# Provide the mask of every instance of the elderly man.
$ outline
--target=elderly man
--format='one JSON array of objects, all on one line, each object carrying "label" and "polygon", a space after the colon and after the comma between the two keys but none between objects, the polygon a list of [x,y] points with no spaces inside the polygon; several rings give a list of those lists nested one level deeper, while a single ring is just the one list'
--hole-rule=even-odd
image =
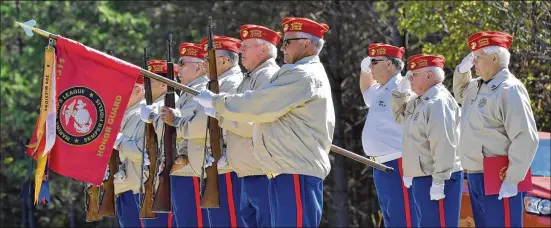
[{"label": "elderly man", "polygon": [[120,227],[137,227],[142,226],[139,217],[139,207],[135,199],[138,197],[140,186],[140,180],[142,169],[142,160],[144,133],[144,126],[140,119],[140,114],[139,103],[144,97],[144,78],[140,76],[137,80],[129,100],[127,108],[121,125],[121,129],[117,136],[114,146],[119,152],[119,157],[122,164],[119,168],[119,172],[114,175],[115,194],[117,195],[116,204],[116,211]]},{"label": "elderly man", "polygon": [[[189,161],[187,149],[188,140],[182,140],[182,137],[177,137],[177,154],[171,172],[171,184],[172,210],[177,227],[210,227],[210,221],[208,211],[200,208],[199,179],[199,175],[188,165]],[[206,53],[200,44],[182,42],[179,47],[180,58],[177,65],[180,82],[199,91],[205,90],[208,80],[203,62]],[[192,99],[192,95],[185,93],[176,101],[176,109],[172,109],[167,107],[163,107],[161,113],[161,119],[166,123],[173,126],[178,117],[185,117],[193,115],[196,104]]]},{"label": "elderly man", "polygon": [[[220,208],[212,209],[208,209],[210,221],[212,227],[230,227],[243,226],[239,211],[241,188],[237,175],[227,163],[226,147],[225,142],[223,155],[218,162],[220,202]],[[177,138],[183,138],[187,143],[187,154],[189,161],[189,166],[195,173],[195,175],[200,175],[202,170],[204,155],[206,136],[207,116],[204,109],[195,109],[189,116],[189,113],[177,118],[173,121],[166,121],[176,127],[177,131]],[[215,56],[217,59],[216,66],[220,88],[220,92],[235,93],[243,79],[243,75],[238,64],[239,57],[238,53],[241,46],[241,41],[234,38],[222,36],[214,36]],[[207,148],[209,151],[206,167],[215,159],[211,157],[210,146]],[[201,41],[201,45],[206,51],[207,40],[206,38]],[[203,68],[208,71],[208,61],[205,61]],[[197,102],[190,102],[189,105],[197,106]]]},{"label": "elderly man", "polygon": [[[376,43],[368,47],[369,56],[364,59],[361,64],[360,86],[365,103],[369,108],[369,110],[362,134],[362,142],[364,153],[378,162],[394,168],[395,172],[386,173],[376,169],[372,170],[379,203],[383,216],[385,226],[418,227],[418,222],[415,205],[411,196],[411,191],[404,187],[402,183],[402,135],[403,129],[401,125],[396,123],[391,109],[390,102],[392,90],[398,87],[399,83],[410,83],[402,77],[400,73],[404,66],[402,60],[404,53],[404,48],[400,48],[386,44]],[[406,178],[406,182],[411,179]]]},{"label": "elderly man", "polygon": [[[241,198],[240,207],[241,219],[246,227],[271,227],[271,218],[268,193],[269,180],[260,163],[258,155],[255,154],[252,141],[253,127],[251,123],[232,121],[221,118],[220,125],[227,130],[228,158],[228,162],[241,179]],[[256,90],[270,83],[272,77],[280,68],[275,61],[277,54],[277,50],[276,46],[279,42],[281,38],[281,34],[262,26],[247,24],[240,27],[240,35],[243,43],[240,49],[242,64],[249,73],[246,73],[242,83],[237,89],[237,93],[243,93],[249,90]]]},{"label": "elderly man", "polygon": [[[157,174],[160,174],[164,168],[164,143],[163,139],[164,129],[164,124],[159,113],[160,108],[164,106],[164,100],[167,89],[167,85],[157,80],[151,80],[151,89],[153,104],[151,105],[146,105],[144,100],[141,103],[140,117],[143,122],[153,124],[157,137],[160,156],[160,167],[159,165]],[[166,227],[172,225],[172,213],[157,213],[157,219],[142,219],[142,222],[145,227]],[[151,72],[159,74],[163,76],[167,74],[167,60],[148,60],[148,68]],[[176,94],[174,99],[178,100],[178,96]],[[148,177],[152,179],[156,177]],[[157,188],[158,182],[155,187]]]},{"label": "elderly man", "polygon": [[445,77],[443,69],[445,60],[443,56],[437,55],[425,55],[421,54],[407,58],[410,71],[406,77],[411,83],[411,89],[417,96],[411,96],[406,91],[408,81],[401,83],[392,93],[391,106],[397,122],[404,124],[403,147],[403,159],[407,161],[403,167],[403,175],[407,177],[413,177],[412,183],[405,186],[411,188],[419,217],[420,227],[457,227],[459,223],[459,213],[463,183],[463,174],[457,149],[459,134],[459,126],[460,110],[458,104],[442,83]]},{"label": "elderly man", "polygon": [[324,68],[319,59],[318,55],[324,44],[323,36],[329,26],[304,18],[284,18],[283,23],[284,38],[282,48],[285,64],[272,77],[271,83],[259,89],[233,95],[223,93],[218,95],[206,91],[193,98],[207,109],[215,108],[217,118],[243,122],[254,122],[253,141],[255,153],[265,173],[274,179],[269,180],[269,196],[273,227],[312,227],[319,226],[323,205],[323,180],[331,170],[328,155],[333,135],[335,118],[330,85]]},{"label": "elderly man", "polygon": [[[459,148],[463,167],[467,170],[468,183],[474,217],[476,226],[485,227],[501,227],[505,226],[522,227],[523,202],[524,192],[519,192],[518,185],[525,177],[534,157],[538,143],[538,134],[531,107],[528,92],[521,82],[508,70],[510,55],[508,50],[512,43],[512,36],[504,32],[484,31],[471,35],[468,39],[468,46],[472,51],[455,70],[453,86],[456,99],[462,105],[461,136],[459,142]],[[494,187],[485,182],[484,176],[492,174],[485,171],[491,168],[486,166],[489,157],[502,157],[508,165],[504,165],[502,170],[504,177],[499,174],[494,174],[501,177],[502,182],[498,194],[489,195],[485,194],[485,189]],[[470,70],[474,64],[478,78],[473,81]]]}]

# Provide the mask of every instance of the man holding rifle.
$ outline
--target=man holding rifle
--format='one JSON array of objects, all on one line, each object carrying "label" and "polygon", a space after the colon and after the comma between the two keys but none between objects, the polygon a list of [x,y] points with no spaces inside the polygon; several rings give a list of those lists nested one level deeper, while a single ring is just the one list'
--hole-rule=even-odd
[{"label": "man holding rifle", "polygon": [[[141,110],[140,111],[140,117],[143,122],[148,123],[153,123],[155,131],[157,136],[158,142],[157,146],[159,153],[162,153],[164,149],[163,140],[164,122],[161,120],[159,112],[160,107],[164,106],[164,98],[167,91],[167,85],[157,80],[151,80],[151,91],[153,100],[154,100],[152,105],[146,105],[145,102],[140,103]],[[169,227],[172,223],[172,213],[157,213],[157,219],[141,219],[145,227]],[[162,75],[167,75],[167,60],[148,60],[148,67],[149,71]],[[157,175],[163,170],[164,162],[159,162]],[[154,181],[154,189],[158,189],[158,181]],[[154,166],[158,164],[150,164]],[[154,177],[148,177],[151,178],[158,178]]]},{"label": "man holding rifle", "polygon": [[[140,76],[137,80],[129,100],[127,109],[121,125],[121,129],[114,144],[114,149],[118,150],[121,163],[119,170],[114,176],[115,193],[117,197],[116,202],[116,211],[120,227],[137,227],[142,226],[139,217],[139,207],[135,199],[139,196],[140,178],[142,174],[142,159],[144,136],[144,128],[143,124],[140,120],[140,103],[144,98],[144,79]],[[148,165],[147,158],[145,164]]]},{"label": "man holding rifle", "polygon": [[[259,161],[259,157],[255,154],[252,141],[253,125],[249,123],[227,120],[222,118],[219,125],[227,131],[228,150],[227,154],[229,163],[241,179],[241,201],[240,205],[241,219],[246,227],[271,227],[271,220],[268,191],[269,181]],[[243,44],[240,49],[242,63],[249,73],[246,73],[242,83],[237,89],[237,93],[243,93],[248,90],[254,90],[259,89],[270,83],[272,76],[281,68],[276,64],[277,50],[276,46],[279,42],[281,38],[281,34],[262,26],[247,24],[240,27],[240,34]]]},{"label": "man holding rifle", "polygon": [[[188,140],[180,136],[177,136],[178,148],[174,164],[171,171],[171,184],[172,206],[176,224],[179,227],[210,227],[209,214],[207,210],[200,208],[200,197],[199,174],[193,170],[189,164],[188,149]],[[181,82],[186,85],[199,91],[205,90],[208,80],[203,62],[206,53],[201,45],[193,43],[183,42],[179,47],[180,58],[178,62],[178,76]],[[167,124],[174,126],[184,118],[192,116],[197,103],[192,100],[193,95],[184,92],[176,103],[176,109],[172,109],[167,107],[163,107],[161,113],[161,119]]]},{"label": "man holding rifle", "polygon": [[[239,212],[239,207],[241,186],[236,174],[231,167],[227,163],[225,151],[218,163],[220,203],[220,208],[213,209],[209,209],[210,222],[212,227],[243,227]],[[167,124],[171,124],[175,126],[177,130],[177,137],[181,137],[187,141],[187,150],[189,162],[189,166],[195,171],[196,175],[200,175],[202,171],[205,148],[206,130],[208,116],[204,113],[209,110],[206,110],[201,108],[194,111],[193,115],[184,116],[177,118],[173,121],[167,121]],[[236,92],[238,87],[243,79],[243,75],[238,64],[239,58],[239,50],[241,46],[241,41],[235,38],[220,36],[215,36],[214,40],[216,64],[216,68],[221,92],[232,94]],[[210,146],[207,147],[208,152],[206,168],[210,166],[214,160],[210,154]],[[206,51],[207,40],[206,38],[201,41],[201,47]],[[204,67],[208,70],[208,61],[205,61]],[[198,105],[194,101],[193,105]]]},{"label": "man holding rifle", "polygon": [[274,75],[268,85],[256,90],[234,95],[225,93],[215,94],[206,90],[194,98],[209,114],[217,118],[242,122],[254,122],[253,141],[254,148],[265,173],[270,175],[269,191],[270,207],[273,216],[271,226],[280,227],[319,226],[323,205],[323,180],[331,170],[328,155],[333,135],[335,118],[330,86],[325,70],[318,57],[324,43],[323,36],[328,30],[328,26],[305,18],[293,18],[283,19],[284,40],[282,48],[285,63]]}]

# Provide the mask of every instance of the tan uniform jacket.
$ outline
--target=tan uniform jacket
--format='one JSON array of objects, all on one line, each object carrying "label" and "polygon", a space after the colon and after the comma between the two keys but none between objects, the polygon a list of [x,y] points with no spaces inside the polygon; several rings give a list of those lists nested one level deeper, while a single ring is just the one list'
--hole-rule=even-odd
[{"label": "tan uniform jacket", "polygon": [[[206,133],[207,121],[208,117],[200,105],[199,105],[194,100],[190,105],[194,103],[197,108],[192,116],[188,116],[178,123],[177,129],[178,137],[181,137],[187,141],[187,150],[188,156],[193,173],[185,173],[188,175],[200,176],[204,158],[205,140],[207,140],[207,147],[210,151],[210,142],[208,136]],[[218,78],[220,92],[231,93],[235,93],[243,79],[243,75],[239,66],[236,66],[221,74]],[[234,170],[228,165],[224,167],[218,167],[219,174],[225,174]]]},{"label": "tan uniform jacket", "polygon": [[[115,193],[117,194],[131,190],[132,190],[134,194],[139,192],[139,185],[141,176],[142,164],[142,155],[144,143],[144,124],[140,118],[140,104],[138,102],[125,111],[125,115],[122,122],[120,131],[127,139],[123,141],[119,144],[119,157],[123,167],[126,171],[126,177],[124,183],[115,185]],[[147,179],[146,175],[143,179]]]},{"label": "tan uniform jacket", "polygon": [[[183,93],[176,105],[179,110],[179,117],[188,117],[193,115],[197,105],[197,103],[192,100],[193,95],[187,93]],[[206,75],[203,75],[188,84],[190,87],[199,91],[204,91],[207,87],[208,79]],[[188,155],[187,148],[188,140],[181,137],[177,135],[178,155]],[[196,176],[195,172],[190,165],[186,165],[181,169],[176,171],[171,175],[182,176]],[[178,127],[177,130],[178,133]]]},{"label": "tan uniform jacket", "polygon": [[313,176],[324,179],[328,174],[331,168],[328,155],[333,137],[335,118],[330,85],[324,68],[317,55],[305,57],[294,64],[283,65],[274,75],[270,84],[256,90],[234,95],[224,94],[216,96],[214,105],[220,118],[242,122],[254,122],[253,139],[254,155],[261,164],[265,173],[269,175],[286,174],[299,174]]},{"label": "tan uniform jacket", "polygon": [[520,81],[506,69],[497,73],[489,82],[485,83],[480,79],[472,79],[470,71],[462,74],[456,70],[454,74],[453,86],[456,99],[462,106],[461,133],[459,144],[462,164],[465,169],[472,171],[483,171],[483,157],[504,156],[509,156],[509,167],[506,172],[505,182],[516,184],[524,178],[533,160],[539,142],[538,135],[528,93],[526,89]]},{"label": "tan uniform jacket", "polygon": [[434,183],[442,183],[446,180],[450,179],[452,173],[458,171],[462,170],[459,156],[457,148],[459,137],[459,132],[460,110],[458,104],[443,84],[439,83],[430,88],[421,96],[416,96],[409,98],[408,93],[401,93],[394,89],[391,101],[391,105],[395,116],[398,123],[404,123],[403,146],[403,175],[410,177],[418,177],[431,175]]},{"label": "tan uniform jacket", "polygon": [[[265,175],[261,165],[257,159],[257,156],[253,156],[254,152],[252,139],[253,129],[253,125],[245,122],[240,122],[228,120],[221,118],[220,125],[223,128],[227,130],[226,136],[227,140],[227,158],[230,165],[236,172],[239,177],[257,175]],[[271,58],[266,61],[249,74],[245,76],[242,83],[237,89],[236,93],[243,93],[249,90],[253,90],[258,89],[270,83],[271,77],[279,70],[279,66],[276,64],[275,59]]]}]

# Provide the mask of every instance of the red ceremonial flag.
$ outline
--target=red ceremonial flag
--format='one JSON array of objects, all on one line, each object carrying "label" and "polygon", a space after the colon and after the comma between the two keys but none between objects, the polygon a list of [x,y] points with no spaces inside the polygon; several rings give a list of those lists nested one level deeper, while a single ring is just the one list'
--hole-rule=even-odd
[{"label": "red ceremonial flag", "polygon": [[[129,98],[135,82],[140,73],[140,69],[96,50],[64,37],[58,36],[56,43],[57,64],[56,79],[56,90],[58,95],[56,129],[57,138],[49,156],[48,167],[59,174],[97,185],[102,184],[107,166],[127,105]],[[37,142],[34,132],[32,142]],[[27,154],[31,154],[32,150],[28,149]]]},{"label": "red ceremonial flag", "polygon": [[[484,183],[485,195],[494,195],[498,194],[505,177],[506,172],[509,164],[509,160],[508,156],[497,156],[495,157],[486,157],[483,159],[484,179]],[[531,169],[529,168],[524,179],[518,183],[518,192],[525,192],[533,190],[532,182]]]}]

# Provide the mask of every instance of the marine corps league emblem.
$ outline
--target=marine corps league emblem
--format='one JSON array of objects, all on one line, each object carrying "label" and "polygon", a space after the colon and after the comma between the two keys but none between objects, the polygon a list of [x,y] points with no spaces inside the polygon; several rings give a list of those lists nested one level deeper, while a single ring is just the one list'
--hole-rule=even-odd
[{"label": "marine corps league emblem", "polygon": [[248,31],[246,30],[245,29],[242,33],[243,37],[247,37],[248,35]]},{"label": "marine corps league emblem", "polygon": [[186,48],[182,48],[181,51],[181,53],[179,54],[184,55],[186,52]]},{"label": "marine corps league emblem", "polygon": [[485,97],[483,98],[479,101],[478,106],[479,108],[483,108],[486,104],[487,103],[487,99]]},{"label": "marine corps league emblem", "polygon": [[103,102],[96,92],[86,87],[72,87],[62,92],[58,97],[59,103],[59,110],[57,118],[57,136],[67,143],[75,145],[85,145],[95,140],[101,133],[104,127],[105,121],[105,108]]}]

